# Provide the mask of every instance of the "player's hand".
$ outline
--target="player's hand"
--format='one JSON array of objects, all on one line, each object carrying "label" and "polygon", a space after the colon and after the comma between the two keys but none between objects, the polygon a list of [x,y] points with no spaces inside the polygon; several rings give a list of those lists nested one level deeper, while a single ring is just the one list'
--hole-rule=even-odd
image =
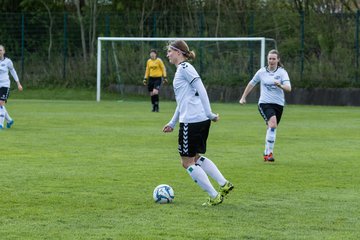
[{"label": "player's hand", "polygon": [[239,103],[243,105],[244,104],[246,104],[246,99],[245,98],[241,98],[239,101]]},{"label": "player's hand", "polygon": [[168,84],[168,82],[167,78],[164,78],[163,80],[163,84]]},{"label": "player's hand", "polygon": [[168,133],[173,131],[173,128],[168,125],[166,125],[165,127],[164,125],[163,131],[164,133]]},{"label": "player's hand", "polygon": [[221,119],[220,118],[219,114],[216,114],[216,118],[215,116],[212,120],[213,122],[217,122]]},{"label": "player's hand", "polygon": [[21,84],[19,82],[18,85],[18,89],[19,91],[23,91],[23,88]]},{"label": "player's hand", "polygon": [[144,79],[143,81],[143,85],[147,85],[147,79]]},{"label": "player's hand", "polygon": [[274,81],[274,83],[277,87],[282,88],[281,85],[282,84],[278,81]]}]

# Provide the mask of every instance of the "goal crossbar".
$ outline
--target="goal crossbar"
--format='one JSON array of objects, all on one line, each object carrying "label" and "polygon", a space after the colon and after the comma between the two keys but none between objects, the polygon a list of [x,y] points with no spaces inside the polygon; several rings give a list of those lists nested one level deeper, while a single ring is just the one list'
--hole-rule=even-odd
[{"label": "goal crossbar", "polygon": [[169,41],[176,40],[180,39],[186,41],[211,41],[215,42],[220,41],[257,41],[261,43],[260,56],[261,56],[260,63],[261,67],[265,66],[265,44],[267,40],[272,41],[276,43],[274,39],[262,37],[222,37],[218,38],[204,37],[197,37],[191,38],[187,37],[183,38],[159,37],[98,37],[97,48],[97,88],[96,101],[99,102],[100,100],[101,75],[101,56],[102,46],[101,42],[104,41]]}]

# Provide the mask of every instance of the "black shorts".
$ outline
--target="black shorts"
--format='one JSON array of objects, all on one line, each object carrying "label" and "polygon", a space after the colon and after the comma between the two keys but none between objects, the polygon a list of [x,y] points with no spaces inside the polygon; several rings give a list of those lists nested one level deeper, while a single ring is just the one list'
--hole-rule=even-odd
[{"label": "black shorts", "polygon": [[155,89],[159,90],[161,85],[162,79],[161,77],[155,77],[157,78],[149,77],[148,87],[148,91],[150,92],[154,91],[152,90]]},{"label": "black shorts", "polygon": [[6,87],[0,87],[0,101],[5,101],[6,103],[9,96],[10,92],[10,88]]},{"label": "black shorts", "polygon": [[193,157],[199,153],[204,154],[206,151],[206,144],[208,136],[211,123],[210,119],[205,121],[196,123],[180,123],[179,133],[178,138],[178,149],[180,156]]},{"label": "black shorts", "polygon": [[266,125],[272,116],[276,116],[277,122],[278,125],[280,121],[282,116],[283,110],[283,106],[276,104],[266,104],[262,103],[258,105],[259,112],[266,122]]}]

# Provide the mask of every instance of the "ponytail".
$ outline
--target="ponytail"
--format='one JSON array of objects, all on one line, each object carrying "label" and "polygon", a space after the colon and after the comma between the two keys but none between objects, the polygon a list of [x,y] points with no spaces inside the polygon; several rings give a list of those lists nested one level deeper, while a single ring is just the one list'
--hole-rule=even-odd
[{"label": "ponytail", "polygon": [[186,53],[186,57],[190,60],[194,60],[196,56],[195,52],[193,51],[189,51]]}]

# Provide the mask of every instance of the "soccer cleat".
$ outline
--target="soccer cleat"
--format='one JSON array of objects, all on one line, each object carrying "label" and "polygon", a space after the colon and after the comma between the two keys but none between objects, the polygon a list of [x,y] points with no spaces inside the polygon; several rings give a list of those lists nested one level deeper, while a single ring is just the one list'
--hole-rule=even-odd
[{"label": "soccer cleat", "polygon": [[219,191],[222,196],[224,197],[228,194],[234,189],[234,185],[231,182],[227,181],[224,186],[222,186],[220,187],[220,191]]},{"label": "soccer cleat", "polygon": [[12,128],[10,127],[14,124],[14,120],[11,120],[9,123],[8,121],[6,127],[8,128]]},{"label": "soccer cleat", "polygon": [[264,155],[264,161],[267,162],[274,162],[275,160],[275,158],[274,158],[272,153],[271,153],[267,155]]},{"label": "soccer cleat", "polygon": [[222,193],[218,193],[216,197],[214,198],[210,198],[210,196],[206,202],[201,205],[205,206],[214,206],[222,203],[224,198],[221,194]]}]

